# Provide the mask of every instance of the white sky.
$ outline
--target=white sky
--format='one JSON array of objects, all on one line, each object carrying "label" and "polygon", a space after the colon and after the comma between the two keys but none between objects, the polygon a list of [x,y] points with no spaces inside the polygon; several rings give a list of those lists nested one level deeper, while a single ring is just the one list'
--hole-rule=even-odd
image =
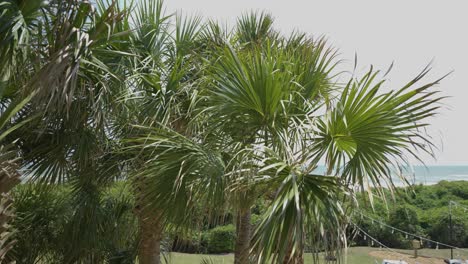
[{"label": "white sky", "polygon": [[359,68],[363,71],[371,64],[385,71],[393,60],[395,63],[387,84],[391,87],[399,87],[418,73],[433,59],[433,70],[427,81],[440,77],[453,70],[452,74],[440,83],[439,88],[449,98],[444,101],[445,105],[439,116],[432,120],[431,134],[439,149],[436,153],[437,161],[429,157],[423,158],[427,165],[468,165],[468,81],[468,47],[468,0],[396,0],[390,1],[368,0],[287,0],[166,0],[165,5],[168,12],[181,11],[186,14],[197,14],[232,24],[241,13],[251,10],[264,10],[275,16],[275,28],[286,33],[295,29],[316,36],[326,35],[330,44],[339,49],[347,69],[352,70],[354,62],[354,54],[357,53]]}]

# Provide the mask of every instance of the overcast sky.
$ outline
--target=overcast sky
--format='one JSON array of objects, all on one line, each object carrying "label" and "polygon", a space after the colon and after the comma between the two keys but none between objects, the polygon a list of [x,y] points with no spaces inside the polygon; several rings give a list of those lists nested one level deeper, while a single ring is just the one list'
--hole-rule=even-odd
[{"label": "overcast sky", "polygon": [[357,53],[359,67],[363,72],[370,64],[385,71],[394,60],[394,66],[389,78],[388,86],[397,88],[417,74],[433,59],[433,70],[427,81],[454,71],[451,75],[441,82],[438,89],[442,90],[444,95],[449,96],[439,116],[431,121],[432,125],[430,132],[439,149],[436,153],[436,159],[424,156],[425,163],[429,165],[468,165],[468,25],[468,0],[397,0],[389,1],[367,0],[286,0],[167,0],[165,4],[168,12],[181,11],[187,14],[196,14],[233,24],[239,14],[251,10],[265,10],[275,17],[275,27],[282,32],[288,33],[295,29],[316,36],[325,35],[333,46],[339,49],[343,59],[347,60],[345,67],[352,69],[354,61],[354,54]]}]

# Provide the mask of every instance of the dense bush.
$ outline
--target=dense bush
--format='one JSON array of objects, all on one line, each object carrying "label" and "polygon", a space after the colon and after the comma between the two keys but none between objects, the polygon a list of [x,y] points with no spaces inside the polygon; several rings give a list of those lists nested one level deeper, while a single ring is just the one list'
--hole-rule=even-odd
[{"label": "dense bush", "polygon": [[[387,202],[377,199],[374,200],[374,210],[370,207],[362,207],[361,211],[366,215],[399,229],[409,232],[418,236],[427,237],[433,240],[461,247],[468,247],[468,216],[465,210],[468,206],[468,181],[452,182],[442,181],[435,185],[426,186],[420,185],[410,188],[398,188],[396,197],[392,198],[389,192],[386,193],[387,197]],[[410,241],[414,238],[398,232],[394,232],[389,228],[382,226],[377,222],[373,223],[370,219],[357,216],[353,219],[364,230],[384,244],[390,247],[401,248],[411,248]],[[449,223],[448,225],[449,205],[450,201],[454,201],[461,206],[452,205],[454,229],[453,238],[449,243]],[[364,240],[362,236],[355,238],[354,242],[358,245],[370,245],[370,240]],[[424,243],[424,247],[436,247],[435,243]],[[364,196],[360,199],[363,204],[365,199]]]},{"label": "dense bush", "polygon": [[[127,263],[134,258],[137,244],[136,221],[132,213],[133,203],[131,196],[123,183],[117,183],[113,187],[95,192],[91,190],[74,190],[70,187],[56,185],[42,186],[28,184],[20,185],[14,190],[13,195],[15,200],[14,205],[17,216],[12,224],[17,231],[14,237],[17,241],[11,253],[16,255],[17,263],[75,263],[79,262],[86,263],[95,263],[102,261],[109,263]],[[86,259],[78,259],[78,255],[85,256]]]},{"label": "dense bush", "polygon": [[[69,252],[87,252],[95,258],[104,259],[110,263],[125,263],[133,258],[136,249],[137,237],[136,220],[132,212],[133,200],[131,193],[124,182],[119,182],[94,194],[90,190],[86,193],[72,191],[72,187],[60,186],[39,187],[34,185],[24,184],[17,187],[14,192],[14,205],[17,215],[13,224],[18,231],[15,237],[18,241],[12,253],[20,257],[18,263],[33,263],[44,257],[51,257],[43,260],[47,263],[66,263],[64,256],[74,256]],[[468,182],[443,182],[432,186],[415,186],[413,190],[400,190],[394,201],[390,198],[386,202],[376,199],[372,209],[361,200],[362,205],[360,210],[363,214],[400,229],[441,242],[461,247],[468,247],[468,216],[464,210],[468,205],[468,201],[464,198],[468,189]],[[168,236],[165,242],[174,251],[193,253],[228,253],[234,250],[236,232],[230,212],[226,212],[217,219],[218,226],[207,220],[203,221],[202,227],[182,236],[177,235],[168,229]],[[406,236],[365,217],[361,218],[357,213],[352,220],[371,235],[387,246],[395,248],[410,248],[413,237]],[[449,240],[448,204],[451,200],[463,205],[458,207],[453,206],[453,240]],[[251,222],[254,226],[261,220],[260,216],[265,210],[264,201],[254,206]],[[353,240],[354,245],[371,246],[371,240],[365,239],[361,234]],[[92,211],[83,209],[82,203],[91,203],[95,205]],[[80,240],[88,243],[74,243],[73,236],[80,236]],[[88,221],[88,214],[96,214],[92,221]],[[434,247],[437,245],[425,243],[424,247]],[[87,228],[76,228],[77,225],[85,225]],[[80,229],[79,233],[73,232]]]},{"label": "dense bush", "polygon": [[192,253],[190,254],[197,253],[207,253],[208,251],[207,246],[208,248],[208,232],[193,232],[193,234],[183,236],[175,235],[169,236],[172,241],[171,251],[175,252]]},{"label": "dense bush", "polygon": [[[376,239],[388,247],[397,248],[402,248],[407,249],[411,248],[411,241],[413,238],[399,232],[396,232],[390,228],[377,222],[374,222],[366,217],[357,221],[358,225]],[[415,210],[407,206],[398,206],[389,213],[388,221],[383,222],[396,228],[418,235],[425,236],[424,231],[419,225],[418,217]],[[371,240],[363,235],[362,235],[355,238],[354,242],[358,245],[363,246],[372,246]],[[376,243],[375,246],[379,246]]]},{"label": "dense bush", "polygon": [[227,225],[225,226],[220,226],[213,229],[208,232],[207,240],[208,244],[207,248],[209,253],[226,253],[233,252],[235,243],[235,239],[236,235],[235,228],[233,225]]},{"label": "dense bush", "polygon": [[429,231],[430,236],[435,240],[441,242],[459,247],[464,247],[468,246],[468,224],[459,217],[452,217],[452,239],[450,239],[450,230],[451,232],[449,216],[447,215],[441,215],[434,224]]},{"label": "dense bush", "polygon": [[70,201],[66,197],[68,190],[60,187],[40,190],[31,185],[20,185],[13,192],[16,215],[12,224],[17,231],[14,237],[17,241],[14,248],[10,253],[16,255],[17,263],[34,263],[44,255],[59,255],[59,248],[63,248],[59,241],[61,241],[65,225],[72,215],[70,208]]}]

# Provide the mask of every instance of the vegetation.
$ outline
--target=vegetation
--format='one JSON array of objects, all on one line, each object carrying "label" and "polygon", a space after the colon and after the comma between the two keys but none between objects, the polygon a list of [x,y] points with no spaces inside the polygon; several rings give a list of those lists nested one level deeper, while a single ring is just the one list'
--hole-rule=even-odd
[{"label": "vegetation", "polygon": [[[399,189],[402,193],[395,198],[397,202],[389,204],[388,210],[382,201],[376,201],[374,209],[360,210],[365,215],[376,219],[374,223],[369,219],[356,216],[354,220],[364,230],[387,246],[394,248],[411,249],[410,241],[415,237],[407,237],[403,234],[388,227],[382,226],[377,220],[390,226],[444,243],[466,248],[468,235],[468,220],[463,207],[453,207],[454,232],[453,241],[448,241],[449,227],[447,219],[449,201],[455,201],[463,205],[468,205],[463,193],[456,192],[461,187],[466,186],[468,182],[441,182],[432,186],[415,186],[414,192],[407,192],[403,189]],[[13,193],[16,216],[11,224],[18,231],[15,237],[17,241],[14,253],[19,256],[18,263],[29,263],[39,260],[54,263],[67,257],[69,253],[67,241],[74,228],[72,220],[76,213],[71,189],[63,186],[51,188],[45,192],[39,191],[40,185],[19,185]],[[93,250],[104,259],[119,263],[129,263],[135,256],[138,237],[137,230],[137,220],[132,211],[134,201],[128,185],[121,182],[116,184],[102,194],[99,212],[107,219],[107,228],[101,231],[99,236],[105,238],[105,243],[91,245],[86,250]],[[195,230],[191,236],[180,237],[175,234],[168,235],[165,240],[166,250],[190,253],[217,254],[222,253],[233,253],[236,234],[233,224],[235,219],[230,218],[231,212],[226,212],[221,225],[208,225],[200,230]],[[361,235],[350,240],[352,246],[372,246],[369,239],[365,240]],[[253,212],[253,218],[260,217],[268,209],[265,203],[257,203]],[[437,248],[437,244],[424,242],[423,248]],[[419,202],[430,200],[430,204]],[[174,262],[178,258],[169,258]],[[445,246],[438,246],[441,251]],[[252,222],[253,227],[259,223]],[[431,196],[433,199],[423,199]]]},{"label": "vegetation", "polygon": [[208,234],[208,253],[226,253],[233,252],[234,247],[235,235],[235,229],[233,225],[222,226],[216,227],[210,230]]},{"label": "vegetation", "polygon": [[[303,263],[305,247],[313,252],[337,250],[338,255],[346,242],[349,212],[357,205],[343,202],[356,198],[355,186],[383,196],[382,186],[392,186],[392,170],[405,162],[408,154],[417,157],[419,151],[430,152],[432,144],[424,129],[428,126],[427,119],[436,114],[441,98],[432,88],[438,81],[421,83],[428,72],[427,68],[401,88],[386,88],[383,74],[372,68],[361,76],[340,76],[348,80],[340,84],[334,69],[338,63],[337,52],[322,39],[315,39],[300,33],[284,35],[274,29],[270,14],[252,12],[241,16],[234,28],[226,28],[214,21],[204,21],[201,17],[164,14],[162,1],[140,1],[130,4],[115,0],[28,1],[8,0],[0,2],[0,122],[2,145],[13,145],[15,158],[4,159],[14,165],[10,170],[35,184],[17,188],[16,194],[18,215],[13,221],[21,231],[16,233],[18,244],[9,252],[2,247],[1,254],[18,263],[123,263],[137,261],[141,264],[161,263],[160,251],[169,248],[171,237],[186,237],[196,231],[222,222],[225,214],[229,214],[235,228],[234,263]],[[219,227],[208,234],[208,247],[215,251],[224,251],[233,247],[218,242],[220,238],[232,237],[232,227]],[[322,159],[326,164],[326,173],[320,174],[315,170]],[[266,207],[255,213],[258,200]],[[31,216],[28,212],[34,208],[40,209]],[[35,249],[26,250],[32,240]],[[15,238],[11,237],[7,245],[13,245]]]},{"label": "vegetation", "polygon": [[[16,216],[12,224],[18,232],[14,236],[17,241],[12,253],[18,263],[63,263],[71,258],[81,254],[93,255],[91,261],[95,263],[107,262],[114,263],[130,263],[135,257],[138,240],[136,220],[132,213],[133,205],[132,198],[126,186],[122,184],[118,184],[102,193],[99,198],[99,202],[94,209],[94,213],[99,214],[94,218],[105,220],[100,229],[93,229],[92,225],[86,230],[77,229],[78,222],[76,215],[84,213],[82,208],[78,206],[79,202],[73,194],[73,188],[56,186],[43,190],[44,187],[35,185],[19,185],[13,193]],[[79,238],[85,236],[99,237],[100,239],[88,244],[89,240]],[[85,243],[79,245],[79,241],[87,241]],[[67,242],[76,239],[75,243]],[[74,248],[77,244],[80,248]]]},{"label": "vegetation", "polygon": [[[468,216],[466,213],[468,210],[468,203],[466,198],[468,193],[468,181],[452,182],[448,182],[442,181],[435,185],[424,186],[420,185],[410,189],[398,188],[399,195],[395,196],[393,202],[389,191],[385,192],[389,201],[388,205],[382,200],[375,201],[374,208],[360,209],[365,216],[363,217],[357,213],[354,220],[356,222],[371,235],[375,237],[386,245],[393,248],[405,248],[412,249],[411,242],[414,237],[408,236],[389,227],[383,226],[380,222],[401,230],[436,241],[458,247],[468,247]],[[435,248],[446,248],[442,245],[438,245],[432,242],[424,242],[424,247]],[[357,245],[369,245],[370,241],[365,241],[362,236],[355,239]],[[450,224],[449,219],[450,209],[452,213],[453,236],[450,240]]]},{"label": "vegetation", "polygon": [[[172,264],[183,264],[200,263],[204,259],[212,260],[212,263],[227,264],[233,263],[233,258],[232,254],[226,255],[202,255],[178,253],[171,253],[169,258]],[[347,263],[351,264],[374,263],[381,263],[384,257],[371,256],[369,252],[385,252],[384,250],[380,251],[378,248],[360,247],[353,247],[348,250],[347,259]],[[434,249],[423,249],[419,250],[419,254],[423,257],[415,261],[422,263],[444,263],[443,260],[450,256],[450,251],[445,249],[436,250]],[[319,259],[319,260],[315,262],[312,254],[306,253],[304,263],[326,263],[322,254]],[[406,254],[408,260],[415,260],[411,257],[414,251],[410,250],[398,250],[398,252]],[[455,256],[466,259],[468,255],[465,251],[457,251]],[[388,255],[385,259],[400,259],[397,257],[402,255]],[[209,261],[204,263],[210,263]]]},{"label": "vegetation", "polygon": [[[174,264],[183,264],[200,263],[204,260],[213,261],[211,262],[204,262],[207,263],[226,264],[230,264],[234,263],[234,258],[232,254],[220,255],[198,255],[194,254],[174,253],[170,253],[170,256],[167,258]],[[368,255],[369,249],[365,248],[351,248],[348,253],[348,262],[346,263],[352,264],[371,263],[375,263],[376,260],[381,260],[372,257]],[[304,257],[304,263],[314,263],[314,258],[312,254],[306,253]],[[319,259],[316,263],[326,263],[322,254]]]}]

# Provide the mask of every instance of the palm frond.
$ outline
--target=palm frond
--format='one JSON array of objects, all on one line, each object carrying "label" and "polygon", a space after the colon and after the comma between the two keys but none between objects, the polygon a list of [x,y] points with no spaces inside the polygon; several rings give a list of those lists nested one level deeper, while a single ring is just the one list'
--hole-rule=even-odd
[{"label": "palm frond", "polygon": [[252,250],[257,259],[258,263],[269,263],[281,261],[285,259],[301,256],[307,239],[313,241],[311,245],[319,246],[326,237],[330,243],[329,247],[317,248],[317,250],[327,250],[340,248],[343,237],[343,230],[341,230],[341,219],[343,214],[338,196],[342,191],[335,178],[319,175],[301,175],[291,172],[282,182],[272,203],[268,207],[263,219],[256,229],[253,238]]},{"label": "palm frond", "polygon": [[225,184],[224,179],[224,163],[216,150],[205,149],[201,143],[195,142],[172,130],[165,128],[141,128],[144,136],[127,139],[127,151],[134,154],[136,163],[139,167],[132,176],[144,183],[145,188],[137,191],[144,193],[141,204],[146,205],[149,210],[157,209],[165,214],[170,221],[183,222],[190,220],[190,214],[195,202],[204,201],[208,208],[219,208],[223,205]]},{"label": "palm frond", "polygon": [[335,62],[335,51],[328,47],[323,39],[316,42],[308,42],[298,47],[285,49],[280,45],[265,49],[255,48],[245,51],[237,51],[232,47],[225,48],[211,70],[212,81],[208,96],[211,103],[208,107],[209,111],[215,113],[212,119],[214,125],[219,120],[218,126],[224,126],[224,130],[240,134],[233,137],[246,139],[258,136],[263,137],[267,134],[271,136],[282,130],[289,129],[297,123],[309,119],[312,115],[323,103],[331,98],[334,87],[331,73],[338,62]]},{"label": "palm frond", "polygon": [[[282,101],[286,99],[292,84],[290,76],[284,72],[279,70],[285,58],[266,52],[264,55],[260,50],[250,53],[238,53],[231,48],[226,48],[222,54],[222,56],[213,69],[214,86],[210,95],[210,100],[212,103],[211,110],[218,117],[214,119],[227,126],[232,125],[237,127],[226,128],[225,131],[229,131],[239,133],[239,136],[246,138],[255,136],[258,131],[265,129],[268,126],[273,125],[280,126],[285,124],[281,121]],[[228,120],[231,122],[224,122]]]},{"label": "palm frond", "polygon": [[425,132],[424,128],[428,126],[427,120],[436,114],[439,107],[438,103],[443,97],[439,96],[437,91],[430,90],[439,80],[418,87],[414,87],[429,71],[428,67],[404,87],[386,92],[381,92],[384,81],[376,81],[378,72],[370,71],[360,79],[350,81],[344,90],[341,97],[335,106],[321,119],[317,123],[317,137],[314,146],[319,156],[324,154],[330,171],[334,170],[338,175],[342,175],[348,184],[370,187],[375,186],[392,185],[392,166],[406,162],[408,156],[412,156],[418,159],[418,151],[430,153],[433,146],[430,139]]},{"label": "palm frond", "polygon": [[168,31],[170,16],[165,14],[163,7],[163,1],[140,1],[135,8],[135,13],[130,18],[131,23],[134,25],[134,29],[132,36],[133,48],[135,49],[133,52],[141,56],[142,61],[148,54],[152,61],[158,62],[162,60],[162,58],[166,52],[166,43],[169,36]]},{"label": "palm frond", "polygon": [[0,24],[2,25],[0,28],[0,60],[1,64],[0,71],[0,80],[2,82],[14,77],[14,73],[16,73],[18,68],[23,64],[28,55],[28,51],[32,43],[39,44],[34,38],[34,36],[40,29],[41,10],[47,6],[47,1],[23,1],[9,0],[0,2]]},{"label": "palm frond", "polygon": [[277,37],[278,33],[274,30],[273,25],[274,19],[270,14],[263,12],[251,12],[243,15],[238,19],[236,27],[236,34],[237,42],[243,45],[259,45],[263,44],[266,40],[270,39],[274,39]]},{"label": "palm frond", "polygon": [[[76,98],[88,98],[92,100],[107,99],[113,88],[119,88],[120,86],[109,86],[108,83],[118,78],[113,72],[109,64],[104,63],[106,56],[122,56],[117,52],[113,53],[112,49],[107,49],[107,44],[112,41],[114,25],[124,17],[124,13],[116,8],[116,4],[110,4],[104,13],[98,14],[91,3],[82,1],[59,2],[49,11],[47,23],[43,23],[44,33],[47,37],[44,50],[37,50],[47,59],[35,66],[39,69],[29,81],[29,85],[23,89],[33,89],[38,92],[34,100],[37,105],[44,105],[46,111],[53,113],[73,113],[73,105],[84,104]],[[90,102],[99,105],[99,101]]]},{"label": "palm frond", "polygon": [[174,49],[175,53],[180,54],[179,56],[184,56],[192,53],[195,51],[192,49],[196,48],[197,40],[201,32],[202,26],[202,18],[199,16],[187,16],[177,15],[175,23],[174,44]]}]

